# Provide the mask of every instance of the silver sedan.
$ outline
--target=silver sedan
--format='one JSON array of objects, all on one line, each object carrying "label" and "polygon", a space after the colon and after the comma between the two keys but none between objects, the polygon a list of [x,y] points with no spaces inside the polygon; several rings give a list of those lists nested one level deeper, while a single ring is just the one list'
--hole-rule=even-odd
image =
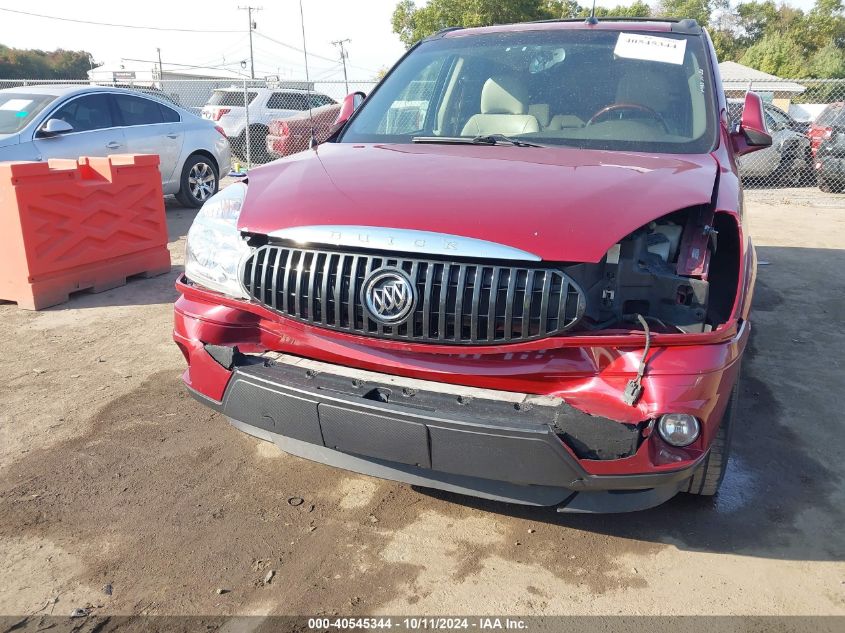
[{"label": "silver sedan", "polygon": [[81,156],[104,156],[127,153],[159,155],[164,194],[173,194],[186,206],[199,207],[218,190],[220,175],[228,173],[230,166],[230,147],[223,131],[212,122],[204,120],[162,99],[124,89],[92,86],[29,86],[0,90],[0,161],[21,160],[42,161],[54,158],[77,158]]}]

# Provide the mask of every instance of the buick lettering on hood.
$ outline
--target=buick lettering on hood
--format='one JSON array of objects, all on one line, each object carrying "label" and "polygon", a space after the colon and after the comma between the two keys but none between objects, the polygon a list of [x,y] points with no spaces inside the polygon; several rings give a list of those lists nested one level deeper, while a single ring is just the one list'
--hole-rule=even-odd
[{"label": "buick lettering on hood", "polygon": [[756,260],[744,220],[737,157],[770,144],[758,95],[747,94],[740,125],[731,128],[711,38],[694,20],[557,21],[441,31],[413,46],[369,95],[348,95],[331,138],[321,145],[250,171],[246,181],[228,186],[204,204],[188,233],[185,271],[177,283],[174,337],[188,364],[183,378],[191,394],[243,430],[296,456],[371,476],[513,503],[548,506],[567,512],[626,512],[655,506],[682,492],[706,497],[716,494],[728,465],[741,361],[748,339]]}]

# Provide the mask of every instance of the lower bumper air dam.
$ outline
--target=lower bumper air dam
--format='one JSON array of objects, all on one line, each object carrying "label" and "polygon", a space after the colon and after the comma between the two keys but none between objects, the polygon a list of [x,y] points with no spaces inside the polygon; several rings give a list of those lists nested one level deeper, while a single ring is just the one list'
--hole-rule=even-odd
[{"label": "lower bumper air dam", "polygon": [[[234,353],[218,359],[234,372],[219,403],[192,389],[192,396],[228,417],[238,429],[272,443],[290,454],[351,471],[400,482],[511,503],[557,507],[559,512],[628,512],[657,506],[675,495],[693,474],[701,460],[683,469],[657,473],[624,475],[594,475],[586,472],[569,446],[561,438],[568,428],[573,437],[588,437],[591,424],[610,423],[621,430],[619,423],[587,415],[565,404],[560,399],[441,385],[369,372],[356,372],[359,378],[324,371],[332,366],[299,359],[292,361]],[[631,438],[622,431],[602,450],[621,450]],[[206,350],[218,357],[220,348]]]}]

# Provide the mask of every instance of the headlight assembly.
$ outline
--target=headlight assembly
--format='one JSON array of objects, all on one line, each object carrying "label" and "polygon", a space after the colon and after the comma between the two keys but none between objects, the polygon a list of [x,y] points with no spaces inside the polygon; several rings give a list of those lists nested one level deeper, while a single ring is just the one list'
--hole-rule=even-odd
[{"label": "headlight assembly", "polygon": [[209,199],[203,206],[195,218],[187,236],[185,263],[185,274],[190,280],[208,288],[235,298],[247,298],[240,282],[239,275],[240,262],[251,250],[236,227],[246,193],[247,187],[244,183],[237,183],[227,187]]}]

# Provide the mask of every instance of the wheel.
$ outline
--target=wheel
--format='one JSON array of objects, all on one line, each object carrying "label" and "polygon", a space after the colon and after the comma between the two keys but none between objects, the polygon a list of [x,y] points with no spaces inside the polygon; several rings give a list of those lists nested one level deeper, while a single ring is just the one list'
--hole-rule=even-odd
[{"label": "wheel", "polygon": [[267,151],[266,144],[266,138],[269,131],[267,127],[259,125],[250,126],[250,158],[252,163],[261,163],[268,162],[271,158]]},{"label": "wheel", "polygon": [[812,153],[809,147],[805,149],[804,156],[804,165],[801,185],[814,186],[816,183],[816,173],[813,167],[814,163]]},{"label": "wheel", "polygon": [[842,193],[845,189],[845,175],[839,177],[838,179],[835,175],[833,180],[826,178],[819,174],[818,179],[818,186],[821,191],[827,193]]},{"label": "wheel", "polygon": [[802,160],[798,156],[795,149],[790,148],[784,151],[781,157],[780,163],[777,168],[772,174],[772,183],[779,186],[795,187],[800,186],[804,172],[804,165]]},{"label": "wheel", "polygon": [[239,161],[245,163],[246,161],[246,147],[245,134],[243,131],[239,136],[235,137],[229,138],[231,152],[233,157]]},{"label": "wheel", "polygon": [[183,205],[195,208],[201,207],[204,202],[219,190],[219,172],[213,160],[201,155],[195,154],[190,156],[183,167],[180,183],[180,190],[175,196]]},{"label": "wheel", "polygon": [[711,445],[710,450],[704,462],[690,479],[688,486],[684,491],[697,496],[712,496],[716,494],[721,484],[727,469],[728,461],[731,445],[733,423],[736,417],[738,384],[733,388],[727,408],[717,433]]},{"label": "wheel", "polygon": [[[266,148],[266,138],[269,131],[267,127],[260,125],[251,125],[249,129],[249,163],[256,164],[268,162],[272,159]],[[241,163],[248,163],[247,151],[246,130],[237,137],[230,140],[230,146],[233,154]]]},{"label": "wheel", "polygon": [[818,186],[821,191],[825,193],[832,193],[833,191],[832,187],[828,180],[820,175],[818,177]]}]

